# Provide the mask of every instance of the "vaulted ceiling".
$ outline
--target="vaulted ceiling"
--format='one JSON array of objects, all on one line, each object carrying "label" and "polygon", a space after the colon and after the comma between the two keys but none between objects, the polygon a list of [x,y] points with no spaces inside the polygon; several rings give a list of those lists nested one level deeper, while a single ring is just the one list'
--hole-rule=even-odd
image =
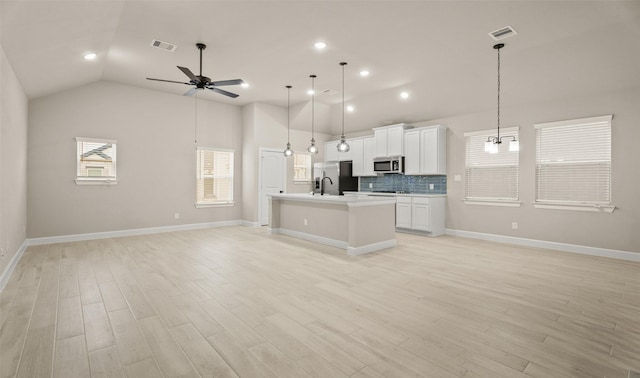
[{"label": "vaulted ceiling", "polygon": [[[356,108],[348,120],[354,129],[363,129],[399,121],[411,122],[491,109],[496,102],[496,54],[490,32],[510,24],[519,34],[504,40],[506,46],[502,51],[502,97],[506,106],[640,86],[640,1],[496,1],[89,1],[1,1],[1,44],[27,95],[32,99],[103,79],[181,96],[189,88],[183,85],[148,81],[146,76],[186,82],[186,77],[175,66],[185,66],[198,73],[197,41],[205,43],[203,74],[215,80],[243,78],[250,87],[224,87],[241,95],[234,100],[206,90],[199,97],[239,106],[254,102],[286,106],[286,84],[292,85],[291,103],[300,107],[309,101],[310,74],[316,74],[316,92],[331,91],[316,96],[316,101],[340,112],[342,99],[341,62],[346,60],[345,99]],[[149,46],[156,39],[178,45],[174,53]],[[97,52],[95,61],[84,61],[85,52]],[[316,41],[327,42],[327,48],[320,51],[313,46]],[[372,73],[364,79],[358,73],[365,68]],[[409,93],[409,99],[399,99],[401,90]]]}]

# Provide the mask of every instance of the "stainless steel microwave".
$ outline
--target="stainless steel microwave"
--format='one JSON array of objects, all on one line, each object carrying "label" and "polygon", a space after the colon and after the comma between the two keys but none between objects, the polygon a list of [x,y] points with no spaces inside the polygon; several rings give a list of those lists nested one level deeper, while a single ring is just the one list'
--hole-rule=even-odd
[{"label": "stainless steel microwave", "polygon": [[392,157],[382,157],[374,158],[373,164],[374,166],[374,172],[379,173],[404,173],[404,156],[394,156]]}]

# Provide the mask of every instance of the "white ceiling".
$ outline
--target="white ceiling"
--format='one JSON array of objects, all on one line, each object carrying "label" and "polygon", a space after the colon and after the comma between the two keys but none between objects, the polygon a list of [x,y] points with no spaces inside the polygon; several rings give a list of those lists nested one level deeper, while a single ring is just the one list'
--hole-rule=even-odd
[{"label": "white ceiling", "polygon": [[[510,24],[519,34],[505,40],[501,65],[504,106],[640,86],[640,1],[548,1],[214,1],[1,1],[1,37],[2,45],[27,95],[32,99],[102,79],[180,95],[189,88],[184,85],[146,81],[146,77],[182,81],[187,79],[175,66],[185,66],[198,73],[198,53],[194,43],[205,42],[203,74],[215,80],[243,78],[251,88],[224,87],[241,95],[234,100],[206,90],[199,98],[239,105],[257,102],[286,106],[286,84],[292,85],[291,103],[300,107],[309,101],[310,74],[317,74],[316,89],[333,89],[334,94],[316,96],[317,103],[331,105],[335,119],[341,108],[341,61],[346,61],[345,98],[357,108],[348,118],[352,132],[398,121],[420,121],[495,108],[496,82],[496,55],[489,32]],[[173,53],[149,47],[153,38],[179,45]],[[96,61],[85,62],[82,55],[90,50],[98,54]],[[320,39],[329,45],[324,51],[316,51],[312,45]],[[359,77],[358,72],[365,67],[372,72],[367,79]],[[402,89],[412,94],[408,100],[400,100],[398,94]],[[337,128],[329,130],[328,119],[319,124],[329,133]]]}]

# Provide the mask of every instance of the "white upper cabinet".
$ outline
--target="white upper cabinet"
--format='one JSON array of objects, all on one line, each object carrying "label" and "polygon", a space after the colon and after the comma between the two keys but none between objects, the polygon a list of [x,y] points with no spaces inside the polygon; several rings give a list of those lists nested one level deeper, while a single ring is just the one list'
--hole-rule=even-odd
[{"label": "white upper cabinet", "polygon": [[403,146],[404,142],[404,134],[406,129],[412,128],[412,126],[407,124],[400,124],[382,127],[374,128],[374,134],[376,149],[376,157],[401,156],[405,155]]},{"label": "white upper cabinet", "polygon": [[405,152],[405,174],[410,175],[442,175],[446,174],[446,127],[442,126],[431,126],[422,128],[415,129],[405,132],[404,136]]},{"label": "white upper cabinet", "polygon": [[373,169],[373,157],[375,153],[375,140],[373,136],[368,137],[358,138],[347,140],[351,147],[351,155],[353,163],[353,176],[374,176],[376,175]]}]

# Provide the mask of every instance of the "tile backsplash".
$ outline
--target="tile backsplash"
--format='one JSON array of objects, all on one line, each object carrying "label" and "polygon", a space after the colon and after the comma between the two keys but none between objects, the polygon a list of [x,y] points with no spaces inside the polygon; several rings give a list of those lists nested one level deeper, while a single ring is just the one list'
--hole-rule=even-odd
[{"label": "tile backsplash", "polygon": [[[447,179],[446,175],[425,176],[420,176],[393,174],[370,177],[360,177],[360,191],[394,191],[411,193],[432,194],[447,194]],[[432,183],[434,189],[429,189]]]}]

